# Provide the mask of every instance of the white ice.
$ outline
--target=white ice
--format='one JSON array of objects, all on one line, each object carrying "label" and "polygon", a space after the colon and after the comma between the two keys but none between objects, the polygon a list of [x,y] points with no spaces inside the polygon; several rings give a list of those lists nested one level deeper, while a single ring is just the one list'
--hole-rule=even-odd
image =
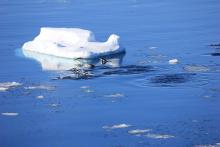
[{"label": "white ice", "polygon": [[0,114],[3,114],[1,115],[8,116],[17,116],[19,114],[15,112],[5,112]]},{"label": "white ice", "polygon": [[146,134],[145,137],[155,139],[166,139],[173,138],[176,136],[165,134],[156,134],[148,133],[150,134]]},{"label": "white ice", "polygon": [[122,123],[124,124],[120,124],[109,126],[103,126],[104,129],[119,129],[131,127],[131,125],[127,124],[126,124]]},{"label": "white ice", "polygon": [[116,94],[105,95],[105,97],[112,98],[117,98],[124,97],[124,94],[118,93],[114,93]]},{"label": "white ice", "polygon": [[194,147],[220,147],[220,143],[215,143],[217,144],[213,144],[203,145],[197,145]]},{"label": "white ice", "polygon": [[38,99],[43,99],[45,97],[42,95],[40,95],[35,97]]},{"label": "white ice", "polygon": [[0,92],[3,92],[9,90],[9,89],[15,87],[20,86],[23,84],[16,82],[3,82],[5,83],[0,83]]},{"label": "white ice", "polygon": [[127,132],[130,134],[143,134],[147,132],[151,131],[151,129],[134,129],[136,130],[131,130]]},{"label": "white ice", "polygon": [[170,61],[169,59],[169,64],[177,64],[179,62],[178,59],[171,59]]},{"label": "white ice", "polygon": [[44,27],[40,29],[40,34],[32,41],[26,42],[21,49],[26,50],[55,56],[59,57],[68,58],[74,59],[72,58],[93,58],[101,56],[106,55],[117,53],[124,51],[124,50],[119,44],[119,36],[114,34],[110,35],[110,36],[106,42],[96,42],[95,36],[94,36],[93,32],[90,31],[77,28],[50,28]]},{"label": "white ice", "polygon": [[53,90],[56,88],[54,86],[48,85],[33,85],[35,86],[30,86],[24,87],[24,89],[31,90],[39,89],[38,90],[40,89],[41,90],[50,90],[48,91]]}]

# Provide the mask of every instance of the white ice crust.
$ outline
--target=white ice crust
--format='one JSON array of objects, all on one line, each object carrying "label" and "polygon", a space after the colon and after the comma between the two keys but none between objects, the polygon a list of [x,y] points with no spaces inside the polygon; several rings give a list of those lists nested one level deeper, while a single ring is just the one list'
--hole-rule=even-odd
[{"label": "white ice crust", "polygon": [[95,36],[94,35],[91,31],[78,28],[52,28],[44,27],[40,29],[40,34],[32,41],[26,42],[21,49],[31,51],[54,56],[66,58],[93,58],[101,56],[106,55],[117,53],[124,51],[124,50],[119,44],[119,36],[114,34],[110,35],[110,36],[106,42],[96,42]]}]

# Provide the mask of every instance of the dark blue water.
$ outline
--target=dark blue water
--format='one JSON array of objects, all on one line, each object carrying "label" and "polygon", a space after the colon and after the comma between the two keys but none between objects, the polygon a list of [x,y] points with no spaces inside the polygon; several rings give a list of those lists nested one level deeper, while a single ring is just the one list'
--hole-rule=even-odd
[{"label": "dark blue water", "polygon": [[[168,1],[156,0],[133,0],[121,1],[115,0],[107,1],[95,0],[91,1],[67,0],[39,0],[35,1],[21,0],[0,0],[0,82],[10,82],[15,81],[24,84],[0,93],[0,113],[15,112],[20,115],[14,116],[0,115],[0,147],[30,147],[49,146],[58,147],[62,146],[85,147],[118,147],[169,146],[187,147],[189,146],[215,144],[220,142],[220,65],[219,50],[220,36],[220,0],[187,0],[183,1],[173,0]],[[47,71],[40,61],[23,58],[17,52],[24,42],[31,40],[39,33],[40,28],[45,26],[52,27],[78,27],[91,30],[96,34],[98,40],[104,41],[112,32],[120,35],[122,44],[126,49],[126,54],[120,57],[121,65],[116,68],[97,66],[92,69],[78,72],[74,70],[68,71]],[[147,137],[147,133],[138,136],[129,134],[130,129],[151,129],[151,134],[164,134],[174,136],[166,139],[159,139]],[[104,130],[103,126],[117,125],[123,123],[133,125],[129,128]],[[28,89],[24,87],[46,84],[54,89]],[[177,58],[180,64],[172,65],[168,64],[169,59]],[[47,59],[49,65],[53,64],[54,60]],[[44,95],[44,99],[36,99],[39,95]],[[81,73],[86,73],[83,77]]]}]

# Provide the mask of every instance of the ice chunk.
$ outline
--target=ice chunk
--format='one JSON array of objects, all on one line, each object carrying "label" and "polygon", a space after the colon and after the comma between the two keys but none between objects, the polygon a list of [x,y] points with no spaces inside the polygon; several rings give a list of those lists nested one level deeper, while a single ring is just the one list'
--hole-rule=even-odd
[{"label": "ice chunk", "polygon": [[103,126],[104,129],[118,129],[131,127],[131,125],[122,123],[123,124],[119,124],[110,126]]},{"label": "ice chunk", "polygon": [[164,134],[154,134],[150,133],[144,136],[148,137],[146,138],[159,139],[166,139],[173,138],[176,136]]},{"label": "ice chunk", "polygon": [[169,64],[177,64],[179,62],[178,59],[171,59],[170,61],[169,59]]},{"label": "ice chunk", "polygon": [[114,34],[112,34],[106,42],[96,42],[94,35],[91,31],[81,29],[77,28],[47,28],[43,27],[45,28],[41,28],[40,34],[32,41],[27,42],[23,45],[22,49],[40,53],[45,54],[51,55],[59,57],[70,58],[94,58],[99,56],[112,54],[124,51],[124,50],[119,44],[119,36]]},{"label": "ice chunk", "polygon": [[45,97],[42,95],[40,95],[35,98],[39,99],[43,99]]},{"label": "ice chunk", "polygon": [[141,134],[151,131],[151,129],[134,129],[136,130],[131,130],[127,132],[130,134],[136,134],[134,135],[138,134]]},{"label": "ice chunk", "polygon": [[39,89],[42,90],[53,90],[56,88],[54,86],[48,85],[34,85],[36,86],[32,86],[24,87],[24,89],[31,90]]},{"label": "ice chunk", "polygon": [[23,84],[16,82],[3,82],[5,83],[0,83],[0,93],[2,91],[3,92],[9,90],[9,89],[15,87],[20,86]]},{"label": "ice chunk", "polygon": [[0,114],[3,114],[1,115],[8,116],[17,116],[19,114],[15,112],[5,112]]},{"label": "ice chunk", "polygon": [[203,145],[197,145],[194,147],[220,147],[220,143],[215,143],[217,144],[213,144]]},{"label": "ice chunk", "polygon": [[105,97],[112,98],[119,98],[124,97],[124,94],[118,93],[114,93],[116,94],[105,95]]}]

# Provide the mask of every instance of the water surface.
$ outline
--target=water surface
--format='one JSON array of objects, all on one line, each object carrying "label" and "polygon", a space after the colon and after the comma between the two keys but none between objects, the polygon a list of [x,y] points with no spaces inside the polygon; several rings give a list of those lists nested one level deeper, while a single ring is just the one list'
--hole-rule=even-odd
[{"label": "water surface", "polygon": [[[188,0],[182,1],[172,0],[168,1],[156,0],[133,0],[121,1],[115,0],[107,1],[95,0],[91,1],[67,0],[39,0],[35,1],[21,0],[10,1],[6,0],[0,0],[0,82],[10,82],[15,81],[23,84],[20,86],[11,88],[7,91],[0,93],[0,146],[4,147],[25,146],[33,147],[46,146],[75,146],[82,147],[95,146],[116,147],[171,146],[186,147],[200,145],[215,145],[220,142],[220,83],[220,62],[219,53],[220,33],[219,25],[220,5],[219,0]],[[103,65],[99,59],[92,61],[94,68],[75,70],[75,62],[41,55],[31,55],[33,59],[21,57],[18,53],[23,43],[33,39],[39,32],[40,28],[45,26],[54,27],[78,27],[91,30],[96,34],[98,40],[104,41],[112,32],[120,35],[122,44],[126,49],[127,54],[108,59],[113,61]],[[129,131],[136,129],[151,129],[143,134],[130,134]],[[178,58],[179,63],[174,65],[168,64],[168,60]],[[120,124],[132,125],[121,129]],[[115,125],[120,127],[113,129]],[[110,129],[103,127],[108,125]]]}]

